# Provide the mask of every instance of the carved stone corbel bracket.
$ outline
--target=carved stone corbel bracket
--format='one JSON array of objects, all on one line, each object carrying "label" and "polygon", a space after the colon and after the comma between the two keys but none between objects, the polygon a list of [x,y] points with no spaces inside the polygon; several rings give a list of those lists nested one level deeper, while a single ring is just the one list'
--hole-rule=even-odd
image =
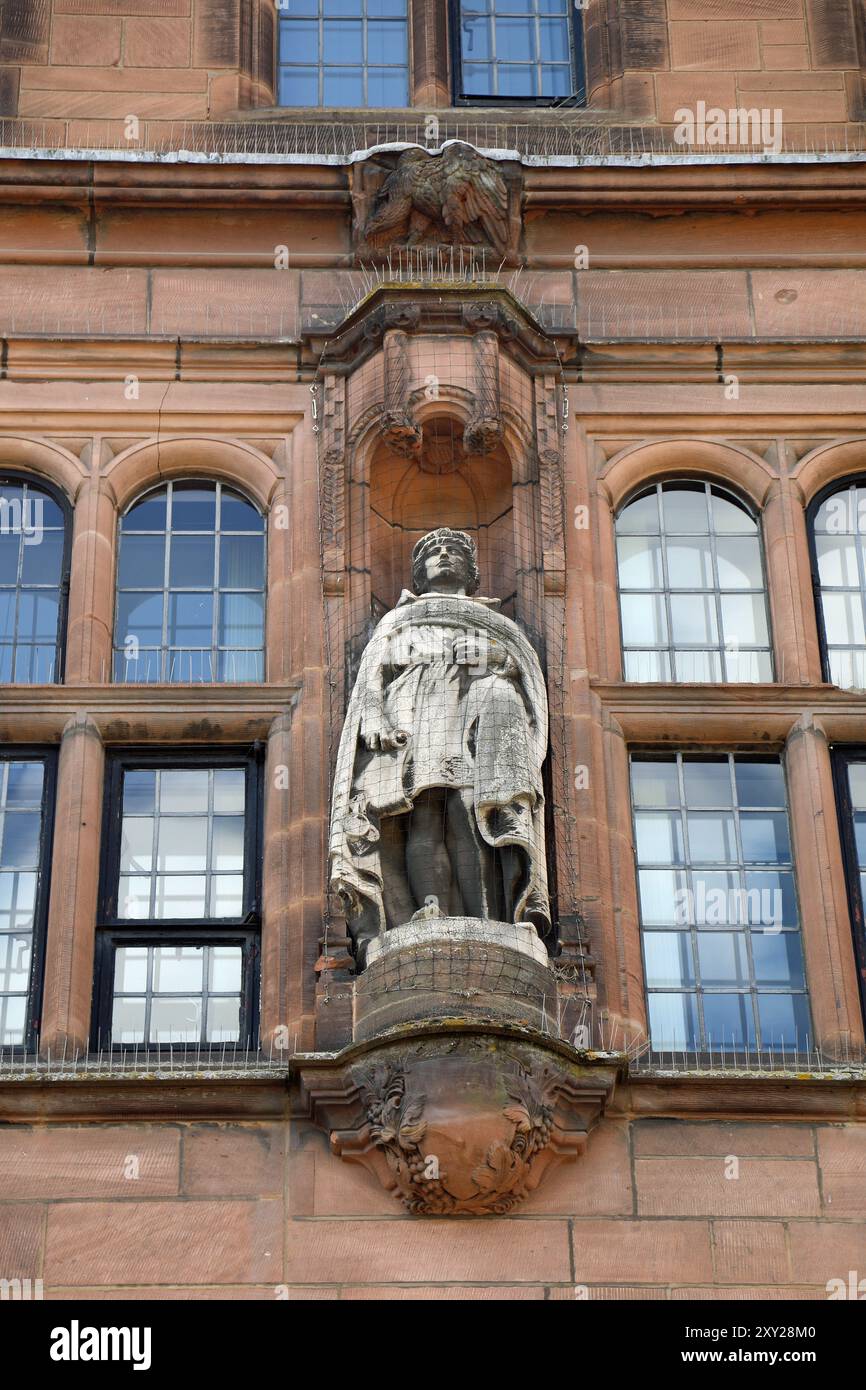
[{"label": "carved stone corbel bracket", "polygon": [[328,1133],[333,1153],[346,1161],[363,1164],[413,1215],[442,1216],[501,1215],[511,1210],[558,1165],[576,1160],[586,1149],[588,1135],[603,1113],[616,1083],[617,1067],[608,1059],[595,1061],[564,1046],[479,1030],[456,1031],[452,1023],[448,1030],[419,1030],[368,1049],[355,1045],[334,1058],[301,1060],[300,1081],[303,1110]]},{"label": "carved stone corbel bracket", "polygon": [[499,342],[495,332],[488,330],[475,332],[472,342],[475,368],[475,403],[473,413],[464,431],[464,449],[467,454],[484,456],[493,452],[502,442],[503,430],[499,364]]},{"label": "carved stone corbel bracket", "polygon": [[420,426],[413,420],[410,410],[410,384],[409,339],[404,329],[390,328],[384,334],[384,401],[382,417],[382,433],[384,441],[392,451],[405,458],[417,458],[421,451],[422,433]]}]

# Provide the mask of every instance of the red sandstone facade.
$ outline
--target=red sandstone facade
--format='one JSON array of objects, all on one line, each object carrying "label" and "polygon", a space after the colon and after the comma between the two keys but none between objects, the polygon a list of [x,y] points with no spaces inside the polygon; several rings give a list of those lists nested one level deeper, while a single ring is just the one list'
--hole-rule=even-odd
[{"label": "red sandstone facade", "polygon": [[[264,768],[259,1033],[265,1061],[203,1080],[200,1065],[161,1078],[115,1070],[63,1080],[5,1052],[0,1087],[0,1279],[43,1279],[46,1298],[826,1298],[828,1281],[866,1270],[864,1025],[831,749],[866,744],[866,697],[824,679],[806,512],[825,487],[866,474],[863,113],[866,42],[862,6],[845,0],[731,0],[708,7],[690,0],[591,1],[584,14],[587,106],[523,111],[453,108],[445,4],[412,0],[411,110],[331,113],[278,108],[274,4],[264,0],[6,0],[0,30],[0,471],[51,483],[72,509],[64,681],[2,688],[0,743],[58,750],[38,1043],[44,1067],[92,1050],[106,759],[123,749],[193,750],[260,745]],[[810,1008],[815,1067],[627,1063],[582,1158],[558,1169],[509,1216],[450,1222],[406,1216],[365,1167],[339,1161],[305,1109],[299,1070],[350,1043],[351,967],[342,926],[325,897],[329,771],[348,642],[358,638],[374,597],[392,604],[406,578],[400,528],[487,522],[518,502],[533,450],[549,455],[534,513],[488,542],[492,573],[533,573],[527,601],[558,660],[551,779],[564,965],[590,987],[594,1047],[637,1056],[648,1030],[628,774],[629,750],[774,752],[784,758]],[[118,519],[147,489],[182,478],[235,486],[267,517],[266,680],[250,684],[122,684],[111,681]],[[726,485],[750,505],[762,529],[776,681],[758,684],[644,684],[623,680],[614,521],[623,504],[649,482],[681,478]],[[515,242],[499,282],[375,289],[355,251],[370,192],[366,162],[340,153],[395,141],[420,142],[430,113],[448,136],[496,150],[509,184]],[[365,358],[339,346],[346,319],[412,295],[423,305],[404,357],[406,400],[435,374],[441,394],[417,421],[447,416],[466,429],[476,340],[428,307],[452,294],[545,324],[545,347],[497,346],[504,433],[468,507],[455,483],[422,472],[397,500],[397,463],[368,407],[387,389],[388,322]],[[782,109],[787,157],[690,158],[672,141],[678,110],[697,105]],[[543,142],[564,128],[568,139],[597,139],[595,157],[568,161]],[[485,122],[510,136],[506,146],[477,134]]]}]

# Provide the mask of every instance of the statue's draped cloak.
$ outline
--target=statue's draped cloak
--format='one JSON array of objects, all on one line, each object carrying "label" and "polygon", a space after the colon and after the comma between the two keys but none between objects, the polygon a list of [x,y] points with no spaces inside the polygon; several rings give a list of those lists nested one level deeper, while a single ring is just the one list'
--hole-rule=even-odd
[{"label": "statue's draped cloak", "polygon": [[[475,825],[482,840],[496,849],[516,847],[523,867],[514,908],[514,920],[533,923],[543,936],[551,931],[544,842],[544,803],[541,774],[548,738],[547,697],[541,670],[532,646],[513,621],[495,610],[495,600],[436,594],[417,597],[405,590],[396,607],[381,619],[363,655],[342,731],[335,776],[330,833],[330,887],[341,896],[351,920],[363,912],[374,933],[386,930],[379,846],[381,817],[411,812],[414,797],[431,787],[461,788],[471,794]],[[367,750],[361,735],[379,729],[383,723],[408,734],[407,742],[393,751]],[[473,669],[453,661],[453,641],[464,636],[474,642],[477,656]],[[494,643],[509,657],[506,671],[483,659]]]}]

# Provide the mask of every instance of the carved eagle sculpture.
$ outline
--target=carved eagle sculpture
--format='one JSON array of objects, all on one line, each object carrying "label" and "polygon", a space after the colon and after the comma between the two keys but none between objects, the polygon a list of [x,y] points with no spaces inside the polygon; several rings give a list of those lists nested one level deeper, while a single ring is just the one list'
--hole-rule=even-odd
[{"label": "carved eagle sculpture", "polygon": [[425,242],[451,245],[488,244],[503,255],[508,244],[508,191],[504,180],[494,165],[467,145],[455,143],[447,146],[441,154],[431,155],[419,148],[406,150],[379,190],[364,232],[364,238],[368,246],[381,249],[391,246],[416,246]]}]

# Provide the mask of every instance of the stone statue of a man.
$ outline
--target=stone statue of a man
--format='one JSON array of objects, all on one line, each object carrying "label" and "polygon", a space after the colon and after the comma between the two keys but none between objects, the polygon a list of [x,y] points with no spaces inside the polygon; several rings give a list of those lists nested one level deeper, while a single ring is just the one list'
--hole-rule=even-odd
[{"label": "stone statue of a man", "polygon": [[545,936],[550,930],[545,857],[541,771],[548,739],[546,691],[535,651],[513,621],[497,611],[498,600],[476,597],[479,577],[474,541],[464,533],[442,528],[421,538],[412,556],[414,592],[404,591],[395,608],[382,619],[365,651],[343,729],[336,772],[330,834],[330,885],[342,898],[360,964],[370,938],[416,918],[438,916],[532,923]]}]

